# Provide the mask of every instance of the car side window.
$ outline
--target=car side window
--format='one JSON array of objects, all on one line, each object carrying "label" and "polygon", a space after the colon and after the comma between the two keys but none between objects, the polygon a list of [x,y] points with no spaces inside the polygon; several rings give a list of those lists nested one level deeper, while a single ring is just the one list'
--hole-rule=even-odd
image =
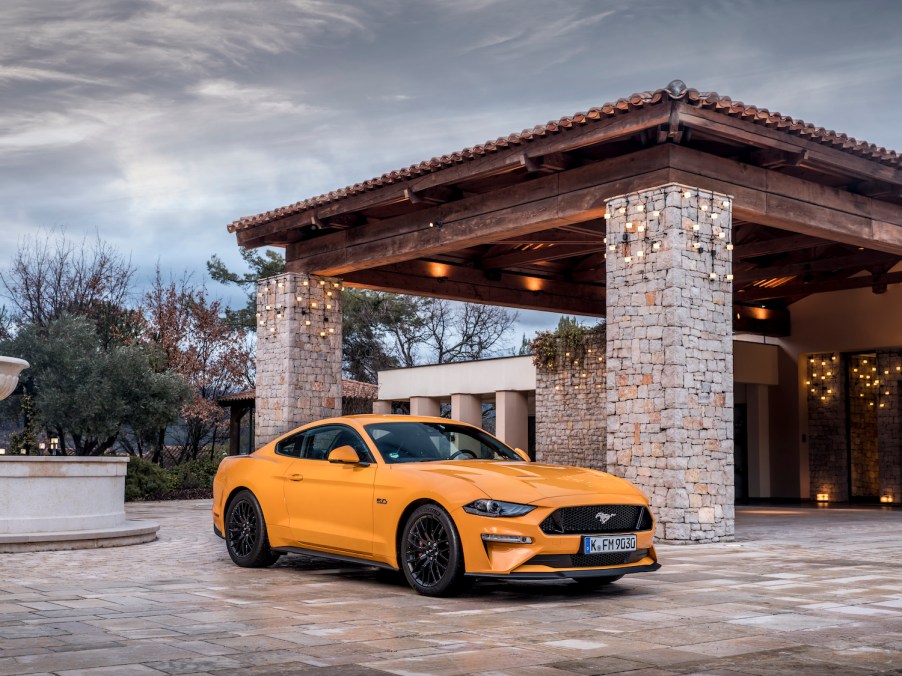
[{"label": "car side window", "polygon": [[344,445],[352,446],[363,461],[372,462],[371,454],[357,432],[350,428],[343,425],[329,425],[306,431],[307,442],[302,458],[317,460],[327,460],[330,451]]},{"label": "car side window", "polygon": [[305,431],[291,436],[279,442],[276,448],[276,454],[298,458],[302,457],[302,452],[305,435]]}]

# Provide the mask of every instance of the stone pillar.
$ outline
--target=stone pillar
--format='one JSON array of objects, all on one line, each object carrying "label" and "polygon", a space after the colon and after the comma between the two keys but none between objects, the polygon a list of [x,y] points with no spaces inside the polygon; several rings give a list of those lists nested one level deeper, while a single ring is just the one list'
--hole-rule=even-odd
[{"label": "stone pillar", "polygon": [[425,416],[440,417],[440,404],[439,400],[428,397],[410,397],[410,415],[415,416]]},{"label": "stone pillar", "polygon": [[480,396],[469,394],[459,394],[451,394],[451,404],[452,408],[451,415],[452,419],[467,423],[482,428],[482,400]]},{"label": "stone pillar", "polygon": [[341,283],[339,279],[317,277],[300,273],[287,273],[259,281],[257,303],[258,307],[255,440],[257,448],[297,426],[323,418],[341,415],[342,360],[341,311],[340,300]]},{"label": "stone pillar", "polygon": [[496,391],[496,436],[511,447],[528,450],[528,402],[526,393],[517,391]]},{"label": "stone pillar", "polygon": [[384,415],[391,414],[392,410],[392,402],[387,400],[377,400],[373,402],[373,413],[379,415]]},{"label": "stone pillar", "polygon": [[658,519],[657,538],[675,543],[731,540],[734,534],[732,285],[731,197],[676,184],[668,185],[612,199],[607,204],[606,280],[607,284],[607,471],[629,479],[645,492]]}]

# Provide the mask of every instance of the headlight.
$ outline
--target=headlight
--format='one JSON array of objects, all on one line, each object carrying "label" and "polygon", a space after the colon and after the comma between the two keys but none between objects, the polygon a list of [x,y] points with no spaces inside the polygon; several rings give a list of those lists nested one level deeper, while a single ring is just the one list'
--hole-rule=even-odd
[{"label": "headlight", "polygon": [[511,517],[524,515],[535,509],[535,506],[485,499],[478,499],[462,508],[468,513],[482,516],[495,517]]}]

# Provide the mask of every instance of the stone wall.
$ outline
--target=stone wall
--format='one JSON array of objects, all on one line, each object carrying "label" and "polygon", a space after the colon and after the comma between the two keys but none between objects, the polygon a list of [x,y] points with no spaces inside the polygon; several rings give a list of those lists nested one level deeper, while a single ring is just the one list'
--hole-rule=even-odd
[{"label": "stone wall", "polygon": [[578,354],[571,354],[564,349],[552,365],[538,365],[536,369],[536,406],[535,410],[536,448],[536,461],[541,462],[605,469],[605,452],[607,425],[605,413],[606,381],[604,357],[605,343],[603,334],[588,334]]},{"label": "stone wall", "polygon": [[341,331],[340,280],[316,277],[300,273],[287,273],[258,282],[258,308],[255,443],[258,447],[302,424],[323,418],[342,415],[341,375],[342,341]]},{"label": "stone wall", "polygon": [[876,497],[880,489],[878,445],[877,412],[879,408],[881,378],[878,373],[876,354],[873,355],[852,355],[847,358],[846,367],[850,369],[848,384],[848,397],[849,419],[848,429],[849,449],[851,460],[851,497]]},{"label": "stone wall", "polygon": [[902,392],[902,350],[881,350],[877,352],[877,365],[881,378],[877,419],[880,486],[880,496],[890,496],[895,503],[902,503]]},{"label": "stone wall", "polygon": [[662,187],[609,200],[607,204],[607,448],[607,470],[631,480],[647,494],[658,519],[657,538],[669,542],[706,542],[732,539],[734,532],[732,297],[731,197],[670,183]]},{"label": "stone wall", "polygon": [[809,423],[808,436],[810,487],[810,499],[815,500],[819,494],[827,494],[831,501],[848,501],[848,472],[849,462],[846,426],[846,406],[844,369],[848,366],[840,355],[832,353],[807,354],[806,381]]}]

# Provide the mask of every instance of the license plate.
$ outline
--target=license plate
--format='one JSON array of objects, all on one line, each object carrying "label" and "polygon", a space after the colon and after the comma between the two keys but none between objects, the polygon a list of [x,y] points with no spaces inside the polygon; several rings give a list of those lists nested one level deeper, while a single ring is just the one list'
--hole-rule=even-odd
[{"label": "license plate", "polygon": [[595,554],[625,552],[631,552],[636,550],[636,535],[619,535],[617,536],[584,537],[583,548],[583,554]]}]

